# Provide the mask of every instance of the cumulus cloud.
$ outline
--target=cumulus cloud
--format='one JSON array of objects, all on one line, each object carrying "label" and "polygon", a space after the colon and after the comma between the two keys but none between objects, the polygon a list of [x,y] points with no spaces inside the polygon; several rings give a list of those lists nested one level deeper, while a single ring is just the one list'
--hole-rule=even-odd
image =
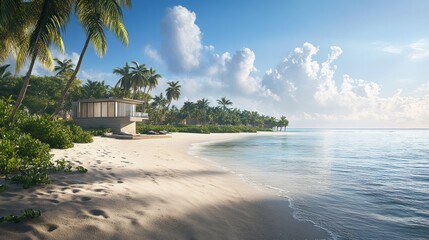
[{"label": "cumulus cloud", "polygon": [[[161,50],[158,51],[149,45],[146,46],[145,55],[150,57],[155,60],[166,63],[170,71],[177,74],[184,74],[192,76],[192,80],[187,79],[187,83],[194,89],[198,89],[207,91],[210,89],[216,89],[225,93],[247,95],[254,94],[274,99],[278,99],[278,97],[261,84],[261,79],[256,75],[257,71],[254,65],[255,59],[255,54],[250,48],[245,48],[236,51],[232,54],[228,52],[220,54],[216,53],[214,45],[203,45],[202,40],[202,33],[199,27],[196,23],[196,14],[184,7],[180,6],[176,6],[167,10],[167,13],[161,25],[162,43]],[[191,91],[191,88],[184,87],[184,92]],[[198,77],[199,82],[195,82]]]},{"label": "cumulus cloud", "polygon": [[161,52],[170,69],[174,72],[191,71],[199,66],[200,52],[202,48],[201,39],[201,33],[200,29],[196,24],[196,14],[181,6],[176,6],[167,10],[167,13],[161,25],[162,43]]},{"label": "cumulus cloud", "polygon": [[[417,97],[403,96],[401,89],[391,96],[381,97],[382,88],[378,83],[359,79],[355,79],[348,75],[344,75],[339,80],[335,82],[335,73],[337,68],[334,63],[342,53],[341,48],[333,46],[330,53],[325,61],[320,63],[314,59],[318,52],[318,47],[306,42],[302,47],[296,49],[281,63],[275,69],[271,69],[266,72],[264,78],[264,83],[278,95],[283,105],[275,107],[282,108],[295,122],[308,123],[328,124],[326,126],[341,126],[337,123],[345,123],[349,128],[353,124],[360,126],[384,127],[388,126],[405,127],[421,127],[429,120],[429,90],[426,84],[422,85],[418,90],[424,97]],[[412,123],[417,125],[408,125]]]},{"label": "cumulus cloud", "polygon": [[[336,63],[344,51],[338,46],[331,46],[327,56],[319,56],[319,47],[308,42],[296,48],[281,62],[275,67],[269,69],[262,73],[255,67],[256,53],[251,49],[246,47],[232,52],[217,53],[214,45],[204,45],[201,30],[196,23],[197,17],[195,13],[179,5],[169,9],[161,25],[162,40],[161,49],[157,50],[149,45],[146,46],[145,55],[166,65],[182,85],[182,98],[179,103],[187,99],[192,101],[204,97],[214,104],[216,99],[222,96],[231,96],[235,106],[278,116],[287,115],[294,126],[357,127],[413,127],[428,126],[429,118],[429,88],[423,84],[417,91],[420,97],[405,96],[399,88],[391,97],[382,94],[382,86],[375,82],[352,77],[348,75],[338,76]],[[395,46],[380,42],[376,44],[381,50],[413,60],[423,59],[429,56],[429,44],[424,39],[404,46]]]}]

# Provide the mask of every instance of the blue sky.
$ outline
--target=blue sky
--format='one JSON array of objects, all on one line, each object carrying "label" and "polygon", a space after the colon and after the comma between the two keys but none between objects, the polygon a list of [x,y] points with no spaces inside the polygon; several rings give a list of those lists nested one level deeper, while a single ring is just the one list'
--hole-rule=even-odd
[{"label": "blue sky", "polygon": [[[122,46],[119,41],[108,34],[108,53],[101,60],[90,48],[86,55],[79,75],[81,79],[105,80],[112,85],[118,78],[112,74],[112,69],[134,60],[155,68],[164,78],[156,92],[164,91],[166,81],[177,80],[182,84],[182,96],[177,105],[181,105],[186,100],[196,100],[205,96],[215,105],[215,100],[225,95],[233,100],[235,106],[277,116],[286,115],[294,127],[429,127],[429,31],[427,27],[429,20],[429,1],[421,0],[365,0],[361,1],[341,0],[312,1],[306,0],[295,1],[277,0],[266,1],[252,0],[247,1],[229,0],[208,1],[134,0],[132,8],[124,11],[124,21],[129,34],[129,47]],[[72,19],[64,35],[67,57],[79,55],[84,41],[84,34],[76,20]]]}]

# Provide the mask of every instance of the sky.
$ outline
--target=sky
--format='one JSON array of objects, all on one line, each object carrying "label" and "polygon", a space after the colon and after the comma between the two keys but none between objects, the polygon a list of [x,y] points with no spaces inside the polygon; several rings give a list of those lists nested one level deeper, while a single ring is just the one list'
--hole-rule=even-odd
[{"label": "sky", "polygon": [[[134,0],[132,8],[124,11],[124,22],[129,34],[129,44],[126,48],[112,35],[108,33],[108,52],[100,59],[92,48],[86,54],[78,77],[83,80],[103,80],[111,86],[120,78],[111,72],[116,67],[123,67],[126,62],[135,61],[156,69],[163,77],[154,93],[157,94],[165,90],[167,81],[179,81],[182,86],[182,93],[179,101],[174,104],[180,107],[184,101],[195,101],[202,98],[208,98],[212,106],[216,106],[216,99],[226,96],[234,103],[233,107],[257,111],[264,114],[279,117],[283,115],[289,119],[291,127],[298,127],[409,128],[429,127],[429,13],[429,0],[366,0],[356,1],[346,0],[300,1],[274,0],[267,1],[253,0],[244,1],[234,0],[187,1],[159,0]],[[67,57],[77,62],[86,35],[73,16],[63,35],[66,51],[63,55],[53,48],[53,55],[61,59]],[[51,74],[38,65],[35,70],[35,74]]]}]

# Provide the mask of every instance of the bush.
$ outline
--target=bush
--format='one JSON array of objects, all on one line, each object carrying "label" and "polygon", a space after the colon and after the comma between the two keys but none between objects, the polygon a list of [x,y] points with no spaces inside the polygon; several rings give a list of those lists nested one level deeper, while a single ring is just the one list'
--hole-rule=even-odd
[{"label": "bush", "polygon": [[75,124],[67,124],[72,133],[72,141],[75,143],[89,143],[93,142],[92,135],[89,131],[85,131],[79,126]]},{"label": "bush", "polygon": [[21,183],[25,187],[36,184],[44,183],[48,182],[47,172],[53,165],[51,161],[50,149],[48,145],[43,143],[36,139],[33,139],[30,135],[21,133],[18,129],[9,130],[5,128],[1,128],[0,145],[0,175],[8,176],[9,174],[13,174],[11,180],[16,183]]},{"label": "bush", "polygon": [[163,131],[176,132],[199,133],[232,133],[247,132],[254,133],[258,131],[272,131],[268,128],[264,128],[249,126],[235,126],[213,125],[206,125],[202,126],[190,125],[159,125],[141,124],[137,124],[137,132],[140,133],[146,134],[150,131],[154,131],[156,132]]},{"label": "bush", "polygon": [[48,144],[52,148],[56,148],[63,149],[73,147],[73,134],[69,127],[65,126],[61,121],[55,121],[51,120],[49,114],[44,116],[27,116],[23,118],[18,121],[18,126],[22,131],[43,142]]},{"label": "bush", "polygon": [[87,132],[88,132],[93,136],[102,136],[107,133],[112,131],[111,130],[110,128],[91,128],[93,129],[88,129]]}]

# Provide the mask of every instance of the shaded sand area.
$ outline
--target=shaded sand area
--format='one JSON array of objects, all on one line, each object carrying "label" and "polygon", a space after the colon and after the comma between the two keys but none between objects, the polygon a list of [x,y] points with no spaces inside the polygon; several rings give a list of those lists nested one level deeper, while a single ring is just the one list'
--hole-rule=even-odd
[{"label": "shaded sand area", "polygon": [[205,161],[189,155],[188,150],[193,143],[245,137],[250,134],[173,134],[172,138],[132,140],[120,140],[96,137],[93,144],[76,144],[74,148],[65,150],[53,150],[56,159],[64,158],[77,165],[82,165],[89,169],[87,174],[56,174],[52,176],[52,184],[24,190],[14,186],[4,193],[0,193],[0,216],[12,213],[16,214],[28,207],[42,210],[42,217],[17,224],[5,223],[0,225],[0,239],[7,239],[321,239],[328,238],[327,233],[308,222],[301,222],[294,219],[286,200],[247,184],[237,177]]}]

